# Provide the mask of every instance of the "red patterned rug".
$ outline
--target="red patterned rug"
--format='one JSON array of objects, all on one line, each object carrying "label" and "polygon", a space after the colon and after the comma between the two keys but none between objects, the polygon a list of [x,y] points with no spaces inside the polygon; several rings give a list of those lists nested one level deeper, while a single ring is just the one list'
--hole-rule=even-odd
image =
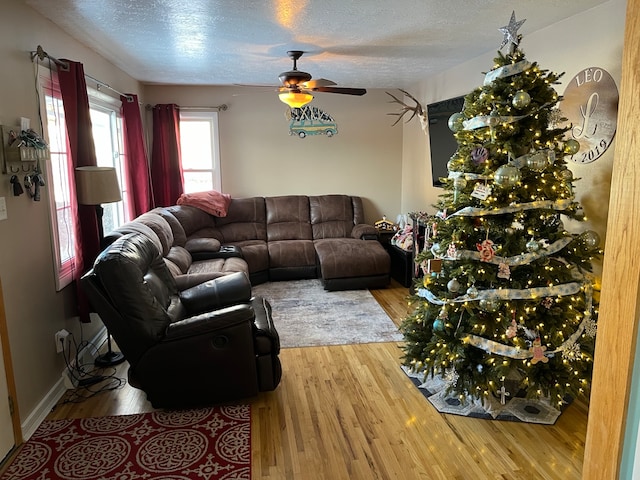
[{"label": "red patterned rug", "polygon": [[44,421],[0,478],[2,480],[43,480],[47,479],[84,480],[121,480],[156,479],[179,480],[201,479],[206,480],[249,480],[251,476],[250,454],[250,405],[215,407],[181,411],[160,411],[143,414],[49,421]]}]

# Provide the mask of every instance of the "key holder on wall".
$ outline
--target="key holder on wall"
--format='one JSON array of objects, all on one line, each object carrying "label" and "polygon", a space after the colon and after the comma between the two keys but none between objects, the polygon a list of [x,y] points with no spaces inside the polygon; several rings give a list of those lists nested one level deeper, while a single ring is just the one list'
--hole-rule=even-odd
[{"label": "key holder on wall", "polygon": [[14,175],[37,174],[41,176],[41,172],[39,167],[40,161],[46,161],[49,157],[49,150],[46,144],[38,134],[32,130],[22,130],[17,126],[8,126],[0,125],[1,142],[0,149],[0,159],[2,162],[2,173]]}]

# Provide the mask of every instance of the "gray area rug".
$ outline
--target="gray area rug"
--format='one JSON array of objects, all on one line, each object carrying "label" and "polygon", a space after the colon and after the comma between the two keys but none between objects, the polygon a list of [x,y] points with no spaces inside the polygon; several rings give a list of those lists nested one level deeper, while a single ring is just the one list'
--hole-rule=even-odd
[{"label": "gray area rug", "polygon": [[282,348],[293,347],[337,345],[402,341],[403,337],[392,321],[368,290],[325,291],[319,279],[270,282],[252,287],[253,294],[267,299],[273,307],[273,319],[280,338]]}]

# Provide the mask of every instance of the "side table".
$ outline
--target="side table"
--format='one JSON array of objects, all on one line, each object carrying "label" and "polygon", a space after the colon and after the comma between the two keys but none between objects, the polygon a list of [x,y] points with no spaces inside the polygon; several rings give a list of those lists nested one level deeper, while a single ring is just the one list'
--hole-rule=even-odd
[{"label": "side table", "polygon": [[411,251],[404,250],[394,245],[389,245],[387,250],[390,256],[391,262],[391,277],[407,288],[411,287],[413,283],[413,256]]}]

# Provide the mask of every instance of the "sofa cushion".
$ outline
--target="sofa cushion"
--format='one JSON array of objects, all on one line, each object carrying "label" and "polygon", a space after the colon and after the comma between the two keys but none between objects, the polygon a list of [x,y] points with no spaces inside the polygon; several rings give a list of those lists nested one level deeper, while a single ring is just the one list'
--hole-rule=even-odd
[{"label": "sofa cushion", "polygon": [[280,241],[272,241],[268,242],[269,261],[269,268],[280,268],[297,267],[316,266],[316,255],[313,241],[309,240],[282,240]]},{"label": "sofa cushion", "polygon": [[314,241],[315,248],[319,259],[322,278],[325,279],[388,275],[390,270],[390,259],[389,255],[379,242],[368,240],[359,240],[351,238],[337,238],[335,239],[322,239]]},{"label": "sofa cushion", "polygon": [[282,240],[312,240],[312,233],[310,221],[309,200],[307,196],[280,196],[278,197],[265,197],[266,216],[267,240],[270,242]]},{"label": "sofa cushion", "polygon": [[158,207],[148,212],[156,214],[164,218],[170,226],[173,234],[174,240],[174,245],[184,246],[187,240],[187,236],[183,227],[179,220],[166,208],[162,207]]},{"label": "sofa cushion", "polygon": [[207,228],[211,229],[215,228],[215,224],[214,217],[199,209],[191,206],[183,205],[173,205],[175,206],[165,207],[165,210],[175,216],[184,230],[187,239],[189,238],[199,231]]},{"label": "sofa cushion", "polygon": [[185,273],[182,269],[181,267],[164,257],[164,261],[171,274],[175,277],[176,277]]},{"label": "sofa cushion", "polygon": [[267,237],[266,232],[266,222],[265,201],[263,197],[244,198],[232,199],[226,217],[216,218],[215,224],[217,228],[222,236],[221,242],[235,244],[246,241],[257,240],[266,241]]},{"label": "sofa cushion", "polygon": [[135,220],[134,220],[119,227],[105,235],[105,243],[109,245],[113,243],[117,239],[127,234],[134,233],[139,233],[144,235],[152,241],[158,253],[163,251],[163,245],[158,236],[151,228],[144,224]]},{"label": "sofa cushion", "polygon": [[136,221],[145,224],[154,231],[160,240],[162,245],[162,255],[166,256],[173,245],[174,241],[172,230],[168,222],[161,216],[151,212],[147,212],[137,217]]},{"label": "sofa cushion", "polygon": [[259,272],[268,270],[269,266],[269,257],[267,243],[262,240],[246,240],[248,241],[232,242],[231,245],[238,247],[242,252],[242,256],[248,265],[249,273]]},{"label": "sofa cushion", "polygon": [[242,272],[248,275],[249,273],[247,263],[242,258],[234,257],[228,258],[216,258],[204,260],[194,261],[188,271],[188,274],[215,273],[225,273],[223,274],[238,272]]},{"label": "sofa cushion", "polygon": [[183,247],[177,246],[173,246],[169,251],[165,258],[174,264],[177,265],[181,272],[182,273],[186,273],[189,269],[192,263],[192,258],[190,253]]},{"label": "sofa cushion", "polygon": [[323,195],[309,197],[310,209],[310,220],[312,225],[313,239],[334,238],[340,238],[351,237],[351,232],[354,225],[354,215],[351,197],[344,195]]}]

